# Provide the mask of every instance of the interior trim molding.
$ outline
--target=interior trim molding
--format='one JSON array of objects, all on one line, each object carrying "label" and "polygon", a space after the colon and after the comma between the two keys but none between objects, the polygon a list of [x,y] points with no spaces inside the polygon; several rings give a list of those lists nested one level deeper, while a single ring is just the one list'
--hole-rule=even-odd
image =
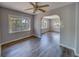
[{"label": "interior trim molding", "polygon": [[77,50],[74,51],[75,55],[79,57],[79,54],[75,51]]},{"label": "interior trim molding", "polygon": [[1,45],[2,45],[15,41],[20,40],[24,38],[30,37],[31,36],[35,36],[33,33],[32,35],[24,36],[26,37],[21,37],[17,39],[12,40],[1,43]]},{"label": "interior trim molding", "polygon": [[75,4],[75,10],[76,8],[75,13],[75,51],[74,51],[77,56],[79,56],[79,54],[77,52],[77,38],[78,40],[77,35],[78,37],[77,33],[78,29],[77,31],[78,28],[77,27],[78,25],[77,24],[78,20],[77,22],[78,18],[78,10],[79,6],[78,8],[78,3]]},{"label": "interior trim molding", "polygon": [[72,50],[75,50],[75,48],[70,47],[66,45],[60,43],[60,46],[62,46]]},{"label": "interior trim molding", "polygon": [[75,48],[70,47],[66,45],[60,43],[60,46],[73,50],[73,51],[75,55],[75,56],[79,56],[79,54],[77,54]]},{"label": "interior trim molding", "polygon": [[67,48],[73,50],[75,55],[78,56],[79,56],[79,54],[77,54],[76,49],[63,44],[61,44],[59,45]]}]

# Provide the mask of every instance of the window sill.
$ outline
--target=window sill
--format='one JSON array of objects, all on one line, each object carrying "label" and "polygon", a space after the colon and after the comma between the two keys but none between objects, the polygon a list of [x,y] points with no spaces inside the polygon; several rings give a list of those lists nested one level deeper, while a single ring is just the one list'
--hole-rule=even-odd
[{"label": "window sill", "polygon": [[29,32],[32,30],[24,30],[22,31],[18,31],[8,32],[11,34],[18,33],[30,31]]},{"label": "window sill", "polygon": [[49,29],[47,28],[41,28],[44,29]]}]

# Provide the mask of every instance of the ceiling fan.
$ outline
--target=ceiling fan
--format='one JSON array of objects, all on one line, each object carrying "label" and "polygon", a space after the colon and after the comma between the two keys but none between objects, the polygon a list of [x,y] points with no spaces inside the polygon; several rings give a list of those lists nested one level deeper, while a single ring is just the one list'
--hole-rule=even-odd
[{"label": "ceiling fan", "polygon": [[46,4],[47,5],[38,5],[38,2],[32,3],[31,1],[30,3],[32,6],[32,8],[24,9],[27,10],[33,10],[33,13],[36,13],[38,10],[42,12],[46,12],[47,11],[41,8],[48,7],[50,6]]}]

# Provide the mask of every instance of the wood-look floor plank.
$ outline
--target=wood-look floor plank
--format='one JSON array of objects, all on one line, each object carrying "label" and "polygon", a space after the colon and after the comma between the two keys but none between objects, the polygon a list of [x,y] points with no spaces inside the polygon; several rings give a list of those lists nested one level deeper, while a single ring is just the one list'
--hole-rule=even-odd
[{"label": "wood-look floor plank", "polygon": [[49,32],[47,33],[42,35],[41,39],[34,37],[32,37],[26,38],[22,40],[22,39],[19,41],[12,42],[2,46],[2,56],[5,57],[54,57],[61,56],[61,52],[62,53],[60,48],[59,45],[60,41],[59,43],[60,39],[60,34],[59,33]]}]

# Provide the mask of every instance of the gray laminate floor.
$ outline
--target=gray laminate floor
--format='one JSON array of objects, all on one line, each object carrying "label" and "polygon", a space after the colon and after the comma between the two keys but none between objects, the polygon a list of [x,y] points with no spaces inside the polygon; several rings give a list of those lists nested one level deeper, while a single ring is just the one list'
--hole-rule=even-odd
[{"label": "gray laminate floor", "polygon": [[2,48],[2,56],[7,57],[57,57],[61,56],[62,51],[61,50],[59,45],[60,43],[60,34],[55,32],[49,32],[47,33],[43,35],[42,35],[41,39],[35,37],[31,37],[23,39],[21,41],[10,43],[6,45],[3,45]]}]

